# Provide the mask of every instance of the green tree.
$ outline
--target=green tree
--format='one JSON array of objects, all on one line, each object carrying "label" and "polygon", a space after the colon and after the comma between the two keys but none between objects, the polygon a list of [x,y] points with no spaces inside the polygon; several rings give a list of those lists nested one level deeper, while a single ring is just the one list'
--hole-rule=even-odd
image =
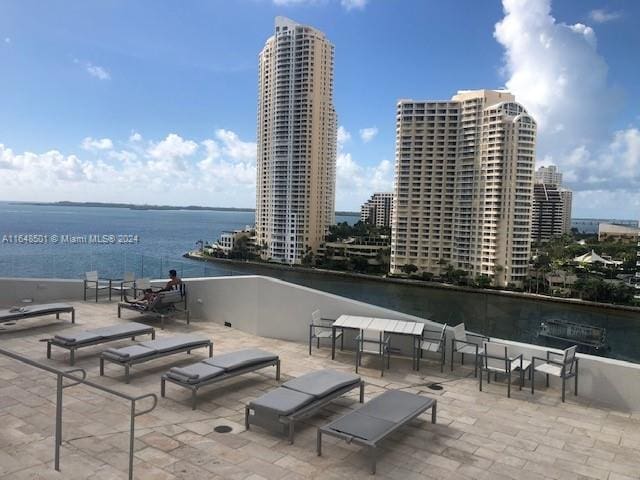
[{"label": "green tree", "polygon": [[354,256],[349,259],[349,264],[352,270],[359,272],[366,273],[369,269],[369,264],[368,260],[364,257],[360,256]]},{"label": "green tree", "polygon": [[410,276],[416,272],[418,271],[418,267],[416,265],[412,264],[405,264],[400,267],[401,271],[406,274]]}]

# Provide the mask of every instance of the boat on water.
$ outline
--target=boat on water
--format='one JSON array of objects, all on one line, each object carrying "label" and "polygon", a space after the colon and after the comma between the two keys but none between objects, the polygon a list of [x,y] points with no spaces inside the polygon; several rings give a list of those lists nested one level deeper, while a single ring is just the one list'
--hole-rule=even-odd
[{"label": "boat on water", "polygon": [[586,325],[560,319],[548,319],[541,322],[538,332],[538,336],[548,339],[553,340],[565,345],[577,345],[579,351],[586,353],[599,352],[603,352],[609,349],[605,328],[590,325]]}]

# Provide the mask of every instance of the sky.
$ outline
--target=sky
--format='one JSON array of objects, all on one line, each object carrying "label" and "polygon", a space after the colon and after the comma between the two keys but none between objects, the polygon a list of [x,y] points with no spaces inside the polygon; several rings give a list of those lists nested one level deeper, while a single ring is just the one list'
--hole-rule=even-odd
[{"label": "sky", "polygon": [[257,57],[267,38],[273,34],[275,16],[282,15],[322,30],[335,46],[335,105],[339,120],[336,208],[355,211],[375,191],[392,191],[395,148],[395,107],[398,99],[448,99],[460,89],[508,88],[538,122],[537,165],[558,165],[574,195],[574,217],[640,218],[640,64],[640,2],[629,0],[456,0],[193,0],[185,3],[166,0],[87,0],[2,0],[0,10],[0,201],[92,201],[237,207],[255,206],[256,155]]}]

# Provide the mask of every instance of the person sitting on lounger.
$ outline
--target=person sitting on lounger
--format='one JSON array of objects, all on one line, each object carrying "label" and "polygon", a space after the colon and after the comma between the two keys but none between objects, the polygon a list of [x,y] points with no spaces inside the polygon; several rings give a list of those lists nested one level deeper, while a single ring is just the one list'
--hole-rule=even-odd
[{"label": "person sitting on lounger", "polygon": [[141,298],[133,300],[128,300],[125,295],[125,301],[128,303],[146,307],[153,302],[157,295],[152,289],[149,288],[144,290],[144,294]]},{"label": "person sitting on lounger", "polygon": [[179,289],[182,282],[180,278],[177,275],[177,271],[173,269],[169,271],[169,275],[170,279],[165,286],[165,287],[160,290],[161,291],[166,291],[177,290]]}]

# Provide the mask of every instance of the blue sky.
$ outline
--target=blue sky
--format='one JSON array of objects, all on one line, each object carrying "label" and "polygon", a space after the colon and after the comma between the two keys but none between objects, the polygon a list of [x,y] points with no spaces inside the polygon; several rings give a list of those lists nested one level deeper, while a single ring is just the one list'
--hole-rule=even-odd
[{"label": "blue sky", "polygon": [[0,6],[0,179],[3,183],[2,200],[88,200],[232,206],[254,206],[257,54],[273,31],[274,16],[283,15],[323,30],[336,47],[335,102],[341,128],[337,202],[338,209],[355,209],[375,190],[390,190],[393,179],[395,103],[400,98],[449,98],[457,89],[509,87],[541,124],[538,153],[540,164],[556,163],[566,174],[567,184],[576,191],[573,216],[640,217],[640,111],[640,63],[634,60],[640,45],[640,2],[604,0],[404,1],[380,0],[253,0],[172,2],[166,1],[58,1],[4,0]]}]

